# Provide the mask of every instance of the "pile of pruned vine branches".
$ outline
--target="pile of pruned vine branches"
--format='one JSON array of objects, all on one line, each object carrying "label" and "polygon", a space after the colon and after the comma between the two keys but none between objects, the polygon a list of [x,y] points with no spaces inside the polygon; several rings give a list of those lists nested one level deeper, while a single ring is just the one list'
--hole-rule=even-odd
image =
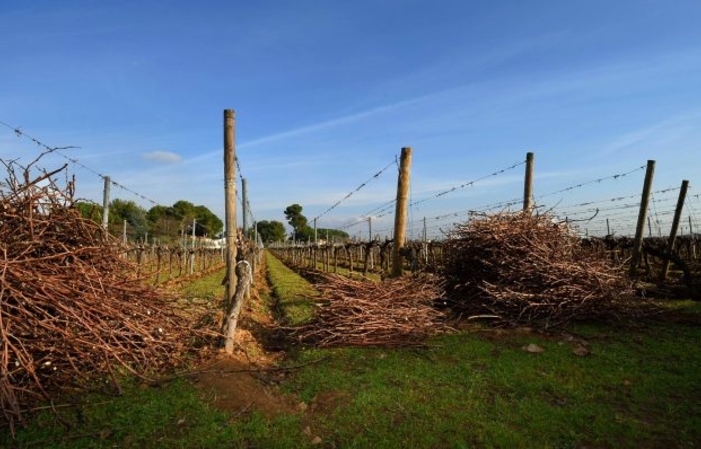
[{"label": "pile of pruned vine branches", "polygon": [[502,213],[473,219],[456,227],[445,245],[446,262],[445,273],[451,305],[457,312],[474,316],[484,314],[509,323],[551,325],[563,324],[571,320],[625,315],[639,312],[640,308],[632,307],[632,287],[621,266],[614,266],[608,259],[584,250],[580,240],[568,225],[555,221],[551,216],[520,213]]},{"label": "pile of pruned vine branches", "polygon": [[445,315],[432,306],[443,295],[444,287],[437,275],[420,274],[377,282],[365,280],[353,280],[342,276],[330,274],[321,275],[324,281],[316,286],[320,291],[322,300],[319,304],[313,322],[293,330],[293,335],[303,342],[314,344],[321,347],[342,346],[420,346],[428,336],[446,332],[450,330],[445,321]]},{"label": "pile of pruned vine branches", "polygon": [[117,374],[127,372],[139,375],[178,364],[192,343],[193,334],[188,331],[192,323],[175,309],[168,295],[149,287],[140,279],[134,278],[135,266],[123,259],[123,248],[94,222],[83,218],[74,206],[73,195],[74,181],[67,179],[61,188],[54,177],[65,172],[65,167],[50,173],[0,160],[7,170],[7,177],[0,187],[0,355],[0,404],[5,422],[13,433],[17,424],[21,424],[38,401],[53,401],[63,389],[94,385],[96,380],[104,387],[106,382],[118,392]]}]

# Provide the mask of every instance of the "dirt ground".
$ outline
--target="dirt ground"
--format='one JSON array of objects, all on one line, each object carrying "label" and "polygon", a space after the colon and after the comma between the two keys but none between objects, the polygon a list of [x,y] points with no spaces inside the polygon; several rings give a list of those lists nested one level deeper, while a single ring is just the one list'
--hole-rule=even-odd
[{"label": "dirt ground", "polygon": [[261,298],[271,294],[264,269],[256,275],[256,288],[252,290],[250,299],[244,306],[239,327],[235,336],[236,351],[232,358],[223,354],[214,361],[200,368],[200,372],[193,379],[195,383],[202,391],[204,400],[215,407],[231,414],[232,419],[256,411],[271,419],[276,415],[304,412],[308,407],[293,395],[284,395],[277,386],[287,373],[275,367],[284,358],[282,338],[274,319],[269,313],[269,308],[264,306]]}]

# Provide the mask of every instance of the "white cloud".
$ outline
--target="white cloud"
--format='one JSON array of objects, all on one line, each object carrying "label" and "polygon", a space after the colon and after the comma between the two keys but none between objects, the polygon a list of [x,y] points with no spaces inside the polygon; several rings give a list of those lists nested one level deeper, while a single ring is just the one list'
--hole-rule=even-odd
[{"label": "white cloud", "polygon": [[182,161],[182,157],[176,153],[165,151],[154,151],[152,152],[143,153],[142,156],[144,159],[156,161],[161,162],[176,163]]}]

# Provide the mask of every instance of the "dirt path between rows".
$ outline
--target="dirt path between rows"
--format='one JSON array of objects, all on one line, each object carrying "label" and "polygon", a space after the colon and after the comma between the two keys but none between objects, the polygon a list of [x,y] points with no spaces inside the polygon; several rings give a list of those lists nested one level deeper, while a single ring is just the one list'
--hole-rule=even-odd
[{"label": "dirt path between rows", "polygon": [[282,336],[274,319],[270,314],[270,305],[265,303],[271,296],[265,264],[256,276],[250,299],[244,306],[241,322],[235,336],[236,351],[233,357],[222,356],[212,363],[203,367],[201,372],[193,379],[202,392],[204,401],[232,415],[232,419],[257,411],[269,418],[282,414],[298,413],[305,406],[300,406],[299,401],[294,395],[286,395],[281,392],[278,386],[287,373],[274,368],[284,357]]}]

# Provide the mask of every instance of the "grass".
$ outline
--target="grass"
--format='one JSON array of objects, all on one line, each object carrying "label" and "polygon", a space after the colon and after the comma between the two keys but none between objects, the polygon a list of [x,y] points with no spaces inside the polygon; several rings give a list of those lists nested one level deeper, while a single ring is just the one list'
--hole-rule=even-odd
[{"label": "grass", "polygon": [[[568,329],[569,335],[543,335],[521,330],[475,329],[432,339],[425,348],[399,349],[370,348],[300,349],[291,350],[285,364],[294,368],[282,380],[281,389],[310,405],[304,414],[287,414],[268,420],[256,412],[230,416],[209,406],[207,397],[185,379],[156,388],[140,388],[139,383],[127,383],[122,397],[87,396],[82,407],[66,408],[65,416],[72,427],[66,428],[47,412],[20,433],[14,444],[8,436],[0,436],[0,447],[96,448],[101,447],[150,448],[311,447],[313,438],[304,433],[321,436],[321,447],[365,448],[502,447],[516,448],[645,447],[698,447],[701,443],[701,350],[701,326],[688,319],[688,323],[646,322],[619,325],[579,324]],[[278,310],[288,323],[304,323],[311,317],[314,288],[267,253],[268,275],[273,284]],[[219,298],[221,275],[214,274],[211,279],[188,287],[191,298]],[[698,303],[676,302],[670,308],[681,314],[699,318],[701,310]],[[527,353],[521,348],[533,342],[545,350],[540,353]],[[577,357],[572,350],[584,342],[591,354]]]},{"label": "grass", "polygon": [[13,444],[8,436],[0,436],[0,447],[81,448],[228,448],[256,446],[267,447],[296,447],[300,423],[298,417],[282,417],[269,421],[257,414],[241,419],[233,420],[225,413],[209,408],[197,389],[181,379],[161,389],[151,388],[139,388],[138,384],[127,385],[122,396],[105,400],[105,396],[91,396],[83,399],[83,406],[71,409],[63,415],[69,427],[58,421],[54,415],[48,412],[39,416],[30,427],[19,432],[17,439]]},{"label": "grass", "polygon": [[[698,370],[701,365],[701,354],[694,349],[701,336],[699,328],[675,328],[665,325],[651,325],[633,330],[615,330],[594,326],[581,329],[590,335],[591,355],[584,357],[573,354],[574,345],[564,339],[509,332],[496,336],[489,332],[450,335],[432,340],[430,348],[419,350],[352,349],[308,350],[300,353],[296,362],[323,359],[328,361],[302,370],[285,386],[311,403],[325,397],[341,398],[337,408],[319,417],[317,423],[321,435],[342,447],[519,447],[691,447],[701,442],[701,411],[698,407],[701,385]],[[529,342],[545,348],[543,353],[533,354],[521,350]]]},{"label": "grass", "polygon": [[305,324],[311,320],[315,306],[314,299],[318,296],[318,292],[305,280],[285,265],[268,251],[265,256],[268,272],[268,278],[272,288],[274,297],[277,299],[276,306],[276,310],[279,318],[282,323],[289,326],[296,326]]}]

